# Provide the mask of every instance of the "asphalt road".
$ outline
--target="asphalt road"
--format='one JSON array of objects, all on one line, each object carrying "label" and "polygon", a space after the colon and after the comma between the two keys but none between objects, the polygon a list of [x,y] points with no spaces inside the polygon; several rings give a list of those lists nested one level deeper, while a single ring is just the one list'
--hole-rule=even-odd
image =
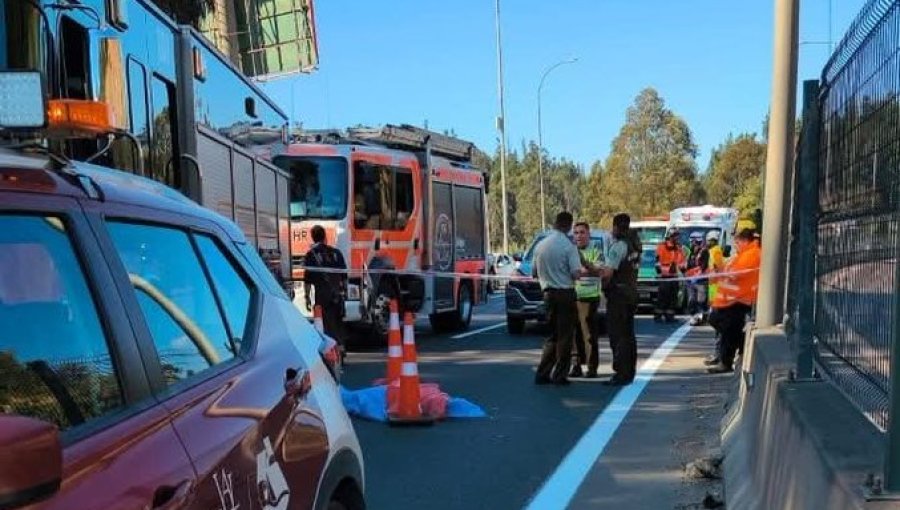
[{"label": "asphalt road", "polygon": [[[368,506],[373,509],[427,508],[432,509],[521,508],[527,504],[616,394],[617,389],[599,384],[604,379],[580,380],[567,387],[533,385],[533,379],[544,331],[532,326],[521,336],[508,335],[504,325],[462,338],[431,334],[426,321],[417,327],[419,369],[423,382],[436,382],[451,396],[463,397],[481,406],[489,416],[485,419],[447,420],[427,428],[394,428],[383,423],[353,419],[365,456]],[[350,351],[342,382],[347,388],[355,389],[371,385],[373,380],[385,374],[384,348]],[[649,317],[638,318],[637,331],[641,362],[680,326],[656,324]],[[494,296],[488,304],[477,308],[470,331],[504,323],[503,298]],[[615,481],[615,464],[599,464],[592,483],[580,489],[573,503],[596,501],[591,486],[603,491],[604,484],[596,476]],[[654,432],[652,423],[648,431],[666,451],[662,456],[672,465],[669,447],[676,439]],[[610,357],[605,338],[601,338],[601,374],[609,372]],[[653,463],[652,439],[641,448],[642,457]],[[615,441],[632,441],[618,432]],[[701,352],[690,361],[697,369]],[[622,449],[614,440],[610,446],[617,453]],[[669,503],[659,508],[673,508]],[[632,462],[626,469],[635,470]],[[638,414],[635,419],[648,420]]]}]

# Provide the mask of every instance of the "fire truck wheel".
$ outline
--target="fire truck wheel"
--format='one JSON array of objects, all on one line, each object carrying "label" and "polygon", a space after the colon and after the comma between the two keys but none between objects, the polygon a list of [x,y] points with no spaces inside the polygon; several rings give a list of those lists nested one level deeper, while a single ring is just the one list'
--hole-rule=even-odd
[{"label": "fire truck wheel", "polygon": [[380,342],[386,345],[387,341],[389,327],[390,307],[390,297],[386,294],[379,294],[372,306],[372,319],[371,326],[374,337]]},{"label": "fire truck wheel", "polygon": [[474,306],[474,298],[471,283],[464,283],[459,286],[457,304],[457,308],[454,314],[454,328],[460,330],[467,329],[470,324]]}]

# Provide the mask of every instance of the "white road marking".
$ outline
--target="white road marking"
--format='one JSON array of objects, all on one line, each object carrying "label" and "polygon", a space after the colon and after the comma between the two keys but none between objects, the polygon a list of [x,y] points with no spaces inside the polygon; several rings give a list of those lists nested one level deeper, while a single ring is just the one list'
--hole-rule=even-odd
[{"label": "white road marking", "polygon": [[692,328],[689,323],[685,323],[665,340],[640,367],[632,384],[621,388],[616,395],[568,454],[527,505],[526,510],[550,510],[567,508],[583,481],[600,457],[617,430],[650,381],[663,362]]},{"label": "white road marking", "polygon": [[463,333],[452,336],[451,339],[459,339],[468,337],[472,336],[504,326],[506,326],[505,322],[504,322],[464,333]]}]

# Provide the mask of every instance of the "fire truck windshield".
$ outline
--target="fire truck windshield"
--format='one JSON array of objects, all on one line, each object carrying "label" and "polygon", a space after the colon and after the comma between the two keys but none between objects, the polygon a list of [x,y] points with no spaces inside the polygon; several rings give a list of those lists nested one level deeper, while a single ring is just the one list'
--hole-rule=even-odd
[{"label": "fire truck windshield", "polygon": [[0,2],[0,70],[45,69],[45,47],[43,21],[38,10],[27,1],[13,1],[9,2]]},{"label": "fire truck windshield", "polygon": [[276,164],[289,171],[292,179],[290,201],[290,212],[292,219],[298,220],[309,219],[328,219],[335,220],[345,218],[347,210],[348,178],[348,166],[346,160],[340,157],[285,157],[276,159]]}]

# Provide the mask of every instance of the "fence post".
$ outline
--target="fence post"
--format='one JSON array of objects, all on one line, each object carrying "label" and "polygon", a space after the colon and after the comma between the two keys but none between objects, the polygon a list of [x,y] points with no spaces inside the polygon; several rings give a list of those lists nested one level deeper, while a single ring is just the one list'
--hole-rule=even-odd
[{"label": "fence post", "polygon": [[796,261],[792,264],[797,275],[794,280],[796,296],[796,325],[794,337],[797,355],[795,376],[797,380],[809,380],[814,378],[814,362],[815,352],[814,335],[815,313],[816,254],[818,237],[820,124],[819,94],[820,89],[818,80],[806,80],[803,84],[803,107],[801,149],[799,170],[797,176],[798,226],[796,242]]},{"label": "fence post", "polygon": [[887,429],[887,449],[885,457],[885,466],[884,470],[885,488],[889,494],[900,494],[900,319],[900,296],[900,270],[895,263],[894,268],[893,307],[893,315],[890,351],[890,378],[889,409]]}]

